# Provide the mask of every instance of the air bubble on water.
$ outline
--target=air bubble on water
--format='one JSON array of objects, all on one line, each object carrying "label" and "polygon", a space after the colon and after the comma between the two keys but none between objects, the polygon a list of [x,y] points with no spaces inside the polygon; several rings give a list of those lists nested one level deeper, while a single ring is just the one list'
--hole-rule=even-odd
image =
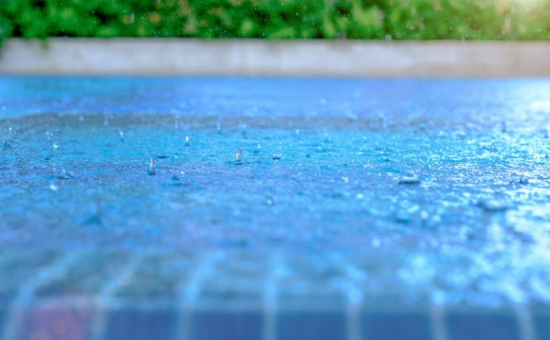
[{"label": "air bubble on water", "polygon": [[150,158],[149,164],[148,175],[152,176],[156,175],[156,160],[154,158]]},{"label": "air bubble on water", "polygon": [[189,147],[191,144],[191,138],[188,136],[186,136],[185,139],[185,146]]}]

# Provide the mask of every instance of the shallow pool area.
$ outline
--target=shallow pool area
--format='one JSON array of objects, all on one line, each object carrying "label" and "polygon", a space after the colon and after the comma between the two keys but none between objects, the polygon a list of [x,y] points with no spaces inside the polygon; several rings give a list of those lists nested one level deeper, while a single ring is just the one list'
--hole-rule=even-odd
[{"label": "shallow pool area", "polygon": [[[460,339],[461,323],[481,321],[480,332],[511,327],[509,331],[478,337],[488,339],[545,339],[550,333],[550,108],[550,81],[525,79],[482,80],[374,79],[0,77],[0,277],[0,296],[5,312],[0,314],[6,340],[23,338],[32,326],[18,327],[21,323],[37,321],[31,312],[68,302],[71,312],[79,306],[88,312],[77,317],[81,336],[66,339],[87,339],[87,331],[116,339],[117,325],[142,316],[136,310],[152,312],[161,332],[142,336],[151,339],[217,339],[225,333],[208,333],[212,323],[245,325],[235,331],[234,339],[305,339],[296,329],[309,322],[327,339],[382,339],[398,321],[418,339]],[[481,313],[485,318],[473,318],[463,310]],[[104,310],[131,311],[113,316]],[[412,313],[410,318],[398,319],[403,312]],[[387,339],[407,339],[397,334]],[[448,308],[459,314],[440,312]]]}]

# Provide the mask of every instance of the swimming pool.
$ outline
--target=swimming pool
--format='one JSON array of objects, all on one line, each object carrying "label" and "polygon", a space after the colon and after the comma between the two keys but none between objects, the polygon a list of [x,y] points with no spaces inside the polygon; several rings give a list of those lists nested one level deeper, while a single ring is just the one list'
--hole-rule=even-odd
[{"label": "swimming pool", "polygon": [[485,80],[373,79],[0,77],[0,130],[3,141],[0,166],[0,274],[12,278],[0,284],[5,313],[0,313],[6,339],[38,330],[43,320],[68,313],[77,331],[66,339],[83,339],[91,333],[111,339],[123,337],[127,322],[159,325],[136,332],[135,338],[252,339],[361,338],[459,339],[468,336],[502,339],[545,338],[550,333],[547,306],[550,296],[550,80]]}]

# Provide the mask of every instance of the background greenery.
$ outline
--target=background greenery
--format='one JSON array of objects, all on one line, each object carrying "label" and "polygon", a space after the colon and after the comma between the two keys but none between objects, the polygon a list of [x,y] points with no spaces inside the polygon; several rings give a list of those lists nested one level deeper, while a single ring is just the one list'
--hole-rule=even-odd
[{"label": "background greenery", "polygon": [[404,40],[408,39],[525,40],[550,40],[550,0],[0,0],[0,40],[7,37],[42,38],[57,36],[70,37],[183,37],[206,38],[331,39],[341,38],[354,39],[385,39]]}]

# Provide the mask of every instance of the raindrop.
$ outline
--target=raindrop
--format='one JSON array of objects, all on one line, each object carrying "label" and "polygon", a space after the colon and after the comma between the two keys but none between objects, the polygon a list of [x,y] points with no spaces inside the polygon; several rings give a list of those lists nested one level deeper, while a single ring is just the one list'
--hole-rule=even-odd
[{"label": "raindrop", "polygon": [[147,174],[151,176],[157,175],[156,174],[156,160],[154,158],[150,158],[149,167]]},{"label": "raindrop", "polygon": [[254,154],[259,154],[261,151],[261,146],[259,143],[257,146],[257,149],[254,150]]},{"label": "raindrop", "polygon": [[242,164],[242,159],[243,153],[241,149],[238,149],[236,152],[235,158],[236,164]]},{"label": "raindrop", "polygon": [[241,131],[243,138],[246,138],[247,136],[246,124],[240,124],[239,127],[241,130]]}]

